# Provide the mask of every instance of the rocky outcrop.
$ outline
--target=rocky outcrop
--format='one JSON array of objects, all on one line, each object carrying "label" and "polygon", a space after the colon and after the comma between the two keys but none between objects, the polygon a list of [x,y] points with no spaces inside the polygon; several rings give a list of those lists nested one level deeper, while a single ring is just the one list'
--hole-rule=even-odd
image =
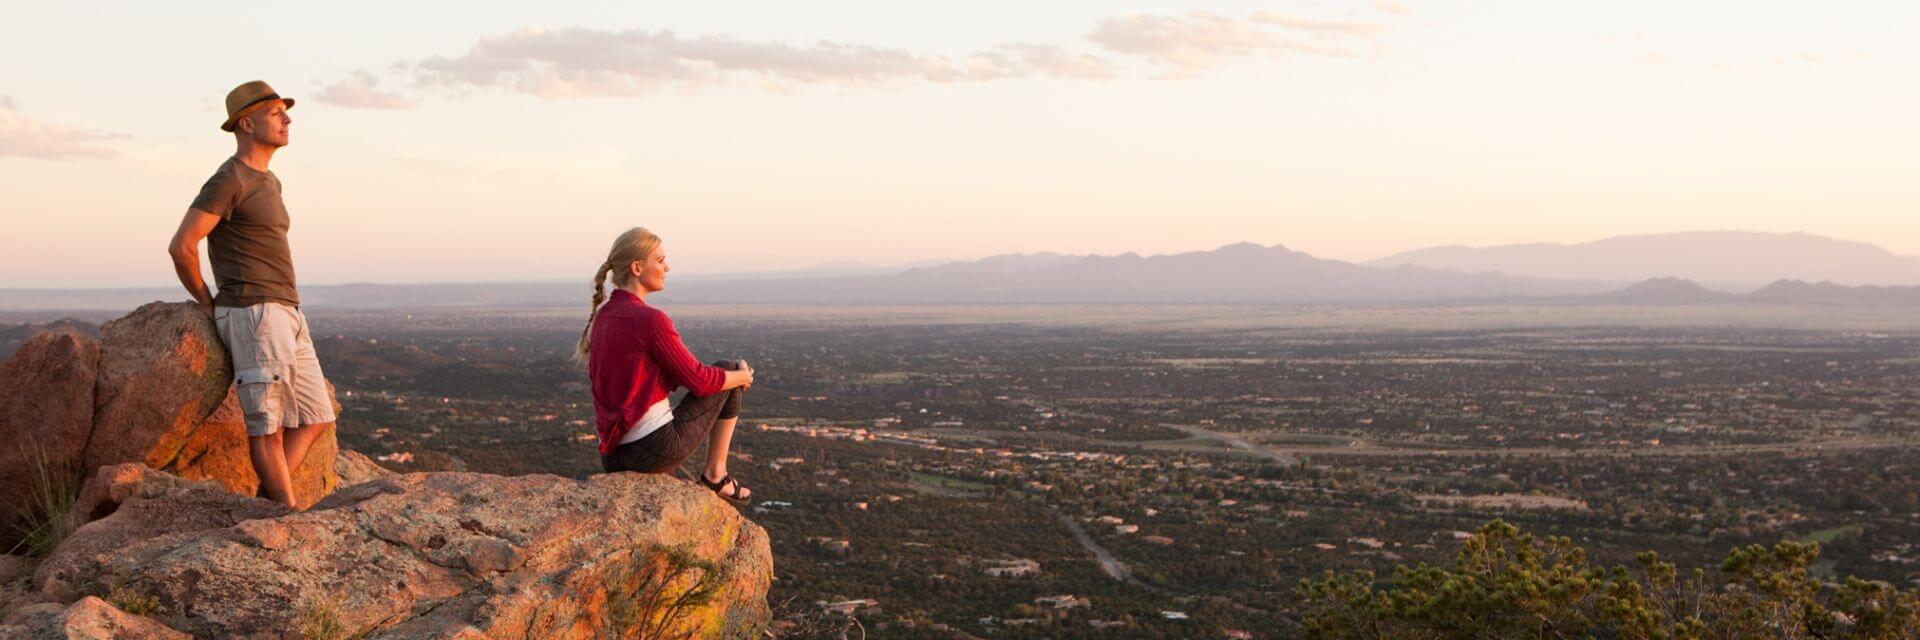
[{"label": "rocky outcrop", "polygon": [[[545,475],[509,477],[467,473],[392,474],[358,453],[339,450],[332,433],[321,436],[300,471],[301,513],[258,497],[228,363],[208,318],[191,305],[154,303],[104,327],[99,342],[74,334],[37,335],[0,368],[0,489],[0,516],[15,516],[39,482],[36,469],[50,469],[67,485],[80,485],[80,469],[93,470],[64,518],[75,529],[42,560],[0,555],[0,637],[60,638],[301,637],[433,638],[551,638],[658,637],[742,638],[756,636],[767,624],[771,558],[766,533],[710,492],[664,475],[612,474],[577,480]],[[5,444],[41,442],[34,454],[55,464],[35,464]]]},{"label": "rocky outcrop", "polygon": [[318,619],[367,638],[587,638],[651,634],[639,627],[660,622],[671,602],[689,590],[706,594],[706,601],[665,616],[670,624],[704,638],[751,637],[767,624],[771,558],[766,533],[710,492],[664,475],[612,474],[576,480],[544,475],[511,477],[466,473],[395,474],[343,488],[303,513],[288,513],[272,503],[131,465],[106,469],[89,485],[82,509],[106,515],[81,527],[39,567],[34,578],[42,598],[59,603],[120,589],[157,602],[151,618],[197,637],[279,637]]},{"label": "rocky outcrop", "polygon": [[[47,465],[31,464],[38,455],[53,463],[56,484],[77,485],[87,470],[134,461],[190,479],[211,479],[232,492],[252,496],[258,487],[249,457],[243,420],[232,385],[231,366],[210,319],[192,303],[152,303],[103,326],[97,342],[75,331],[38,334],[0,367],[0,465],[0,522],[17,522],[40,481],[31,475]],[[305,462],[295,470],[295,495],[301,505],[313,504],[340,484],[334,463],[338,448],[334,433],[326,433],[314,443]],[[11,547],[11,527],[0,527],[0,541]]]},{"label": "rocky outcrop", "polygon": [[33,500],[33,488],[43,483],[39,476],[43,471],[54,475],[54,480],[69,484],[77,484],[78,463],[92,428],[95,379],[101,348],[96,340],[74,331],[53,331],[32,336],[13,356],[0,364],[0,547],[12,547],[20,518]]},{"label": "rocky outcrop", "polygon": [[10,615],[0,626],[0,637],[23,640],[192,640],[187,634],[168,628],[158,621],[126,612],[98,597],[87,597],[67,606],[45,603],[22,608]]},{"label": "rocky outcrop", "polygon": [[103,468],[85,484],[69,516],[79,527],[38,566],[34,579],[43,598],[64,603],[89,594],[106,594],[115,586],[115,576],[152,560],[154,556],[207,531],[230,527],[247,520],[285,515],[290,511],[279,503],[230,493],[212,481],[183,479],[132,462]]}]

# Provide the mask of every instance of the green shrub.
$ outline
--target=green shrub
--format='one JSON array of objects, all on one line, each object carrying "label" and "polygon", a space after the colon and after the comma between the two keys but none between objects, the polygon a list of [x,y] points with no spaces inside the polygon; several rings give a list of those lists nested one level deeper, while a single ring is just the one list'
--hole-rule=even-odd
[{"label": "green shrub", "polygon": [[686,628],[689,615],[713,602],[724,583],[725,577],[719,565],[699,558],[686,546],[653,545],[649,548],[635,551],[625,564],[607,576],[607,620],[609,628],[620,638],[655,639],[682,639],[694,637],[700,627]]},{"label": "green shrub", "polygon": [[1850,578],[1835,586],[1824,585],[1807,570],[1818,556],[1819,545],[1788,541],[1769,547],[1756,545],[1733,550],[1715,577],[1699,568],[1683,579],[1676,566],[1651,553],[1640,553],[1638,570],[1589,566],[1584,551],[1563,537],[1540,541],[1499,519],[1486,525],[1468,540],[1451,567],[1399,566],[1383,585],[1370,571],[1302,581],[1298,592],[1306,602],[1303,623],[1310,637],[1334,639],[1598,638],[1687,640],[1713,638],[1840,639],[1873,640],[1920,637],[1920,595],[1883,583]]}]

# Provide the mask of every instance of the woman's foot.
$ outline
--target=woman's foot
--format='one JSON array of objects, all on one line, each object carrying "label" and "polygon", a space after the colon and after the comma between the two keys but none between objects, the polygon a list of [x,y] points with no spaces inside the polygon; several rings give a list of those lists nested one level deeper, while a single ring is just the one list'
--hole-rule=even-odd
[{"label": "woman's foot", "polygon": [[699,479],[702,484],[714,492],[720,497],[735,504],[744,505],[751,498],[752,491],[740,484],[729,475],[723,475],[719,480],[710,480],[703,471]]}]

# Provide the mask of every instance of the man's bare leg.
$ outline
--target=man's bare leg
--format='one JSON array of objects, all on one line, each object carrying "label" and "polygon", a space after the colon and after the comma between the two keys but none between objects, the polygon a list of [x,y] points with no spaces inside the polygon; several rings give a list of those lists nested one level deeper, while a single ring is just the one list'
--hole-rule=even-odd
[{"label": "man's bare leg", "polygon": [[297,509],[291,489],[290,477],[284,450],[284,439],[280,431],[266,436],[248,436],[250,457],[265,497]]},{"label": "man's bare leg", "polygon": [[335,427],[335,422],[309,424],[287,430],[283,443],[283,449],[286,463],[291,473],[296,471],[304,464],[311,444]]},{"label": "man's bare leg", "polygon": [[[732,437],[738,418],[727,418],[716,421],[710,435],[707,452],[707,459],[704,473],[707,480],[717,481],[727,476],[727,461]],[[743,486],[736,485],[734,490],[739,493],[734,498],[741,499],[749,497],[752,492]]]}]

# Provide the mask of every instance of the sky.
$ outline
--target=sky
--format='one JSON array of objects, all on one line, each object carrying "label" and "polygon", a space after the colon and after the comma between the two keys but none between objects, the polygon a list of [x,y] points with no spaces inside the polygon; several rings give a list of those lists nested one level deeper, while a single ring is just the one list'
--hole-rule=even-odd
[{"label": "sky", "polygon": [[145,287],[175,283],[164,246],[204,179],[234,151],[231,136],[217,130],[229,88],[259,78],[295,100],[290,145],[273,158],[293,221],[291,241],[302,284],[589,279],[619,231],[641,225],[660,233],[677,274],[768,271],[847,261],[881,265],[1026,252],[1163,254],[1249,241],[1355,262],[1431,245],[1590,241],[1619,234],[1728,229],[1824,234],[1920,256],[1920,40],[1920,5],[1905,3],[1427,1],[976,2],[498,2],[156,3],[10,3],[0,36],[0,288]]}]

